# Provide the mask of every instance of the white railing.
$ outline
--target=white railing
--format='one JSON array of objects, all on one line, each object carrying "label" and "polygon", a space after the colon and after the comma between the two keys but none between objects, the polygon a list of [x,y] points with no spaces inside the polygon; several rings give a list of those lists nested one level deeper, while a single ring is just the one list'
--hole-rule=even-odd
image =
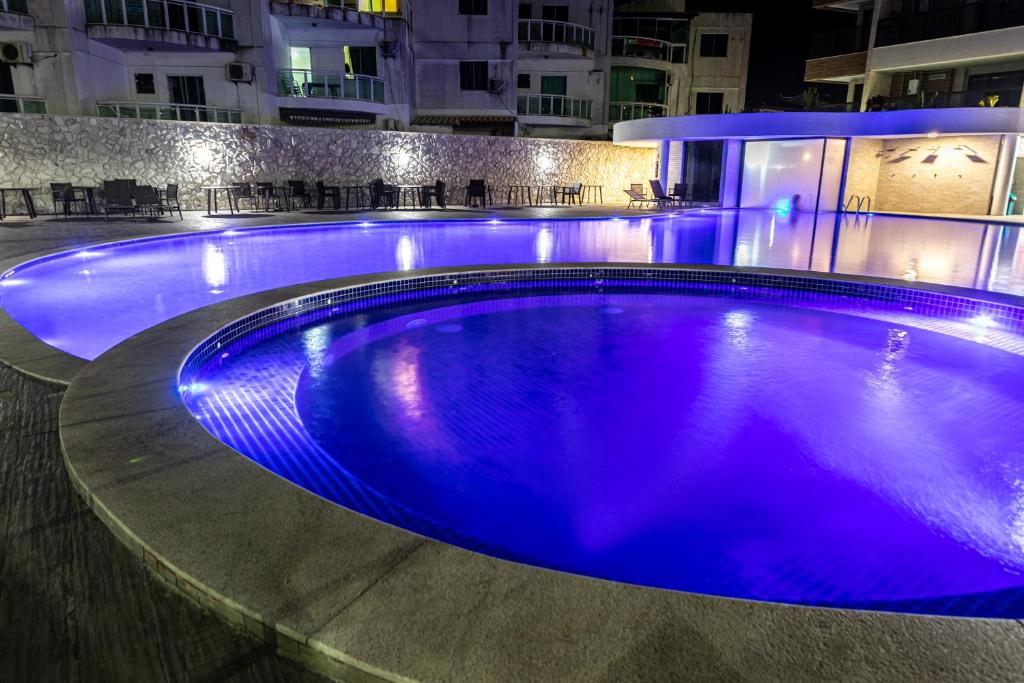
[{"label": "white railing", "polygon": [[317,98],[358,100],[385,103],[385,87],[383,78],[365,75],[328,71],[293,69],[283,69],[278,71],[278,94],[282,96]]},{"label": "white railing", "polygon": [[517,100],[517,110],[519,114],[528,115],[565,117],[569,117],[585,119],[591,119],[592,109],[592,100],[561,95],[532,94],[519,96]]},{"label": "white railing", "polygon": [[226,39],[234,39],[234,12],[222,8],[184,0],[85,0],[86,20],[88,24],[135,26],[158,29],[167,29],[199,34]]},{"label": "white railing", "polygon": [[666,105],[654,103],[612,102],[609,105],[609,122],[626,121],[638,119],[661,117],[666,116]]},{"label": "white railing", "polygon": [[[685,51],[685,45],[676,45],[659,39],[637,36],[613,35],[611,45],[611,55],[616,56],[648,59],[667,62],[673,62],[673,49],[678,48]],[[685,63],[685,52],[681,61]]]},{"label": "white railing", "polygon": [[238,109],[171,103],[102,102],[97,104],[98,116],[105,117],[189,121],[224,123],[242,123],[242,111]]},{"label": "white railing", "polygon": [[594,49],[594,30],[588,27],[572,23],[548,20],[520,19],[518,26],[518,38],[520,42],[559,43],[589,49]]},{"label": "white railing", "polygon": [[12,113],[35,114],[46,114],[46,109],[45,99],[40,97],[33,97],[10,95],[0,95],[0,112]]},{"label": "white railing", "polygon": [[23,14],[28,14],[28,0],[0,0],[0,11]]}]

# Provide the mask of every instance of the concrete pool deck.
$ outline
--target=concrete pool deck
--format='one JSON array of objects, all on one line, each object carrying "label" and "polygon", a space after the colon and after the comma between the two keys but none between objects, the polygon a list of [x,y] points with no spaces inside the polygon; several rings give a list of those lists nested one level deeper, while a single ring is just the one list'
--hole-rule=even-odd
[{"label": "concrete pool deck", "polygon": [[[203,339],[250,312],[314,293],[394,279],[393,273],[298,285],[234,299],[181,316],[127,340],[88,365],[70,387],[61,411],[61,438],[73,480],[102,519],[148,568],[206,607],[277,647],[278,651],[343,680],[654,680],[665,677],[711,680],[1009,680],[1024,673],[1024,627],[1016,620],[968,619],[787,606],[636,587],[505,562],[412,534],[336,506],[308,493],[247,460],[206,432],[175,395],[182,359]],[[401,278],[452,272],[463,278],[477,267],[409,272]]]}]

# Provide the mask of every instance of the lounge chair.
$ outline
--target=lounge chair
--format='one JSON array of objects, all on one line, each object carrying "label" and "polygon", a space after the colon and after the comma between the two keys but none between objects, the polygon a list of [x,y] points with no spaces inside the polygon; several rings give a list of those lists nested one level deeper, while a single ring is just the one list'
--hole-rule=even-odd
[{"label": "lounge chair", "polygon": [[641,209],[647,208],[647,206],[653,201],[634,189],[624,190],[624,191],[630,199],[627,209],[631,209],[634,208],[634,204],[638,204]]},{"label": "lounge chair", "polygon": [[399,191],[396,186],[385,183],[381,178],[373,180],[369,185],[371,209],[376,210],[379,208],[388,208],[397,209],[399,201]]},{"label": "lounge chair", "polygon": [[163,213],[163,206],[157,191],[152,186],[146,185],[136,185],[132,190],[132,197],[134,201],[136,210],[142,214],[154,217]]},{"label": "lounge chair", "polygon": [[291,190],[293,200],[297,199],[301,199],[303,209],[304,208],[309,208],[311,203],[310,193],[306,187],[305,182],[301,180],[288,180],[288,186]]},{"label": "lounge chair", "polygon": [[178,197],[178,185],[174,183],[168,183],[162,198],[162,204],[169,214],[173,214],[176,210],[179,214],[179,219],[183,219],[180,205]]},{"label": "lounge chair", "polygon": [[671,206],[675,206],[677,203],[674,198],[666,194],[660,180],[649,180],[650,185],[652,192],[652,196],[651,201],[655,202],[659,208],[660,208],[666,205]]},{"label": "lounge chair", "polygon": [[136,213],[136,208],[133,201],[132,194],[132,186],[128,180],[103,181],[104,203],[104,216],[106,221],[112,212],[117,213],[130,213],[133,217]]},{"label": "lounge chair", "polygon": [[81,203],[81,213],[88,213],[88,207],[87,198],[83,190],[75,191],[70,183],[51,183],[51,196],[53,203],[55,217],[58,213],[57,206],[58,202],[62,204],[63,214],[66,218],[72,213],[72,209],[76,204]]},{"label": "lounge chair", "polygon": [[645,186],[641,183],[633,183],[630,187],[631,190],[635,192],[642,197],[646,197],[646,191]]},{"label": "lounge chair", "polygon": [[673,191],[671,195],[681,207],[687,202],[687,183],[675,183]]},{"label": "lounge chair", "polygon": [[331,198],[335,210],[340,210],[340,186],[328,186],[319,180],[315,183],[317,198],[317,209],[324,209],[326,198]]},{"label": "lounge chair", "polygon": [[442,210],[446,210],[445,192],[446,184],[438,179],[433,187],[423,187],[421,193],[421,205],[425,208],[430,208],[432,197],[436,199],[438,205]]},{"label": "lounge chair", "polygon": [[578,182],[568,186],[563,187],[561,191],[561,199],[562,203],[577,204],[581,203],[582,183]]},{"label": "lounge chair", "polygon": [[465,206],[470,207],[474,199],[479,199],[481,204],[481,208],[486,208],[487,200],[487,192],[486,181],[482,179],[471,179],[466,187]]}]

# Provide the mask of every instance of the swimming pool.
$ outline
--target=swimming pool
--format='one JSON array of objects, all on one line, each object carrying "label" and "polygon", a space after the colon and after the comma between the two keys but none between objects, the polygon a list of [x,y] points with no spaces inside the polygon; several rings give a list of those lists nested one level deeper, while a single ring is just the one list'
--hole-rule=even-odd
[{"label": "swimming pool", "polygon": [[235,230],[190,234],[80,250],[37,261],[5,273],[0,283],[0,307],[43,342],[88,361],[129,337],[170,318],[225,299],[296,283],[365,273],[472,264],[582,262],[686,263],[768,267],[894,277],[1024,295],[1024,247],[1019,226],[884,216],[841,217],[837,226],[834,214],[787,214],[757,210],[694,212],[673,217],[612,220],[423,222]]},{"label": "swimming pool", "polygon": [[905,302],[873,301],[744,285],[597,281],[584,284],[554,281],[412,293],[295,317],[212,351],[200,367],[188,370],[182,390],[191,411],[209,431],[256,462],[322,497],[390,523],[488,554],[550,568],[650,586],[761,600],[940,614],[1013,617],[1024,615],[1024,546],[1020,539],[1024,444],[1024,346],[1018,336],[995,336],[989,325],[906,310]]}]

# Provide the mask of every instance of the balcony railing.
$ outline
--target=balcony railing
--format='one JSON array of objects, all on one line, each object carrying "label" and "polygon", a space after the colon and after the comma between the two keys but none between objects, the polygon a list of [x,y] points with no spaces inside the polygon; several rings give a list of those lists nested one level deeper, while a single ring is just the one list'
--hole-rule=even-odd
[{"label": "balcony railing", "polygon": [[609,106],[609,122],[615,122],[649,118],[662,117],[666,115],[666,105],[654,103],[611,102]]},{"label": "balcony railing", "polygon": [[674,45],[666,41],[647,37],[614,35],[611,42],[611,55],[615,56],[648,59],[666,62],[686,63],[686,45]]},{"label": "balcony railing", "polygon": [[1024,25],[1024,0],[978,0],[971,2],[960,2],[917,13],[896,13],[879,20],[875,46],[879,47],[966,34]]},{"label": "balcony railing", "polygon": [[811,59],[822,58],[867,51],[870,33],[870,26],[864,26],[844,29],[812,36],[809,54]]},{"label": "balcony railing", "polygon": [[36,114],[46,114],[46,109],[45,99],[38,97],[28,97],[12,95],[0,95],[0,112],[9,113]]},{"label": "balcony railing", "polygon": [[28,0],[0,0],[0,11],[24,14],[28,14]]},{"label": "balcony railing", "polygon": [[172,120],[223,123],[242,123],[242,113],[240,109],[223,108],[171,103],[145,103],[105,102],[97,104],[99,116],[104,117],[162,120]]},{"label": "balcony railing", "polygon": [[581,25],[565,22],[546,20],[520,19],[518,26],[518,38],[520,42],[534,42],[563,44],[581,48],[594,49],[594,33],[593,29]]},{"label": "balcony railing", "polygon": [[385,103],[385,86],[383,78],[358,74],[349,74],[341,72],[319,71],[296,69],[284,69],[278,71],[278,92],[279,96],[356,100]]},{"label": "balcony railing", "polygon": [[329,8],[340,8],[381,15],[400,15],[400,3],[381,0],[286,0],[293,4],[308,5]]},{"label": "balcony railing", "polygon": [[199,34],[224,39],[234,39],[234,12],[219,7],[177,0],[85,0],[87,24],[135,26],[156,29],[166,29]]},{"label": "balcony railing", "polygon": [[535,95],[520,95],[517,99],[517,113],[525,115],[564,117],[590,119],[592,111],[592,100],[561,95]]},{"label": "balcony railing", "polygon": [[872,108],[905,110],[903,109],[934,108],[966,108],[984,106],[1019,107],[1021,99],[1021,89],[1016,88],[1004,90],[973,90],[942,93],[922,93],[895,98],[887,98],[872,105]]}]

